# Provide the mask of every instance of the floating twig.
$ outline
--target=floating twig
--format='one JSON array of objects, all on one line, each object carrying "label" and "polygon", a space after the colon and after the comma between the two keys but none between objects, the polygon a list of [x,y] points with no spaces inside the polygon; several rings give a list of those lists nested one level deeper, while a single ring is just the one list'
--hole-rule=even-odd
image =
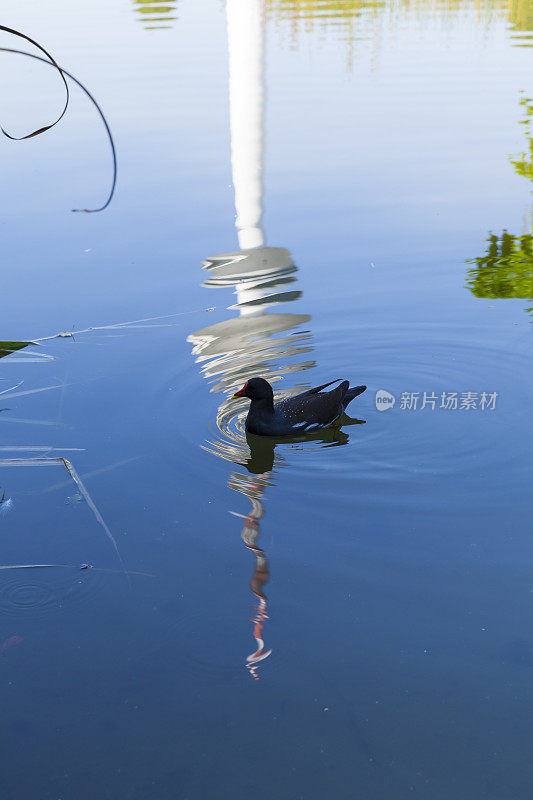
[{"label": "floating twig", "polygon": [[70,461],[62,457],[41,458],[37,457],[35,458],[5,459],[0,459],[0,466],[56,466],[62,464],[66,469],[77,486],[93,513],[98,523],[102,526],[116,553],[123,571],[131,588],[131,583],[128,575],[116,541],[87,490],[78,474]]},{"label": "floating twig", "polygon": [[[54,428],[58,424],[56,420],[39,420],[28,418],[23,418],[8,416],[0,418],[0,422],[7,423],[20,423],[32,425],[37,425],[54,426]],[[4,411],[5,410],[9,410],[7,407]]]},{"label": "floating twig", "polygon": [[10,399],[27,395],[39,393],[46,391],[65,387],[70,384],[57,384],[48,386],[19,392],[14,392],[10,394],[5,394],[4,399]]},{"label": "floating twig", "polygon": [[[140,323],[151,322],[157,320],[168,319],[180,316],[197,313],[208,312],[215,310],[215,307],[204,309],[196,309],[188,311],[172,313],[172,314],[154,316],[135,320],[99,326],[92,326],[85,329],[76,330],[76,335],[84,333],[102,330],[125,329],[136,326]],[[32,344],[38,344],[41,342],[59,338],[65,338],[65,332],[62,332],[49,336],[37,338],[32,341]],[[143,326],[146,327],[160,327],[158,326]]]},{"label": "floating twig", "polygon": [[14,389],[18,388],[24,381],[25,380],[21,380],[21,381],[13,386],[0,392],[0,395],[6,394]]},{"label": "floating twig", "polygon": [[[83,570],[90,569],[95,571],[119,574],[124,574],[124,571],[96,567],[92,564],[84,563],[80,565],[56,564],[44,563],[46,564],[30,564],[8,565],[0,565],[0,570],[27,569],[54,568],[61,568]],[[144,572],[127,570],[125,574],[155,578],[156,575]]]},{"label": "floating twig", "polygon": [[54,446],[0,446],[0,452],[49,452],[53,451],[74,452],[85,452],[87,448],[52,447]]},{"label": "floating twig", "polygon": [[[126,569],[116,541],[84,485],[82,481],[70,461],[64,458],[60,458],[60,459],[76,484],[87,503],[93,512],[97,520],[103,528],[106,534],[112,543],[124,572],[127,575]],[[128,577],[128,582],[131,584]]]},{"label": "floating twig", "polygon": [[[134,461],[138,460],[142,456],[134,456],[99,468],[83,474],[83,478],[85,479],[97,476],[117,468]],[[51,486],[38,490],[27,490],[20,493],[22,494],[45,494],[63,488],[67,487],[71,484],[69,480],[56,483]]]}]

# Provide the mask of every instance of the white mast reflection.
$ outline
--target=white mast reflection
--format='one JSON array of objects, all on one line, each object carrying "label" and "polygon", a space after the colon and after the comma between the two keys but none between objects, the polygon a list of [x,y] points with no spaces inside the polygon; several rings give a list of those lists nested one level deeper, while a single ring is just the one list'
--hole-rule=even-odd
[{"label": "white mast reflection", "polygon": [[264,126],[264,42],[265,37],[263,7],[262,0],[227,0],[226,5],[229,64],[229,86],[232,170],[235,193],[236,223],[239,247],[245,249],[260,247],[266,243],[262,225]]}]

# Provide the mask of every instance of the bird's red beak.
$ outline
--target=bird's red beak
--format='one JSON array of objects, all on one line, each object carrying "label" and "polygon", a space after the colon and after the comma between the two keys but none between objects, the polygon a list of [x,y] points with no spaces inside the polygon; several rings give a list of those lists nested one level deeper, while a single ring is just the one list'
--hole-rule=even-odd
[{"label": "bird's red beak", "polygon": [[231,399],[237,398],[245,396],[245,392],[247,385],[247,381],[244,386],[238,391],[233,395]]}]

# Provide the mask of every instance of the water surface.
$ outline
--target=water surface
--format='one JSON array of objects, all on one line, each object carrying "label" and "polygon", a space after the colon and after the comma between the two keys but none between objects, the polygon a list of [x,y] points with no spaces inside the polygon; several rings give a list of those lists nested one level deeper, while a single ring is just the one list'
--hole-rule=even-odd
[{"label": "water surface", "polygon": [[[0,571],[1,663],[3,673],[3,798],[221,799],[240,796],[352,800],[529,798],[533,775],[529,753],[533,658],[530,517],[532,250],[531,152],[533,19],[528,2],[333,2],[329,0],[117,1],[72,5],[29,2],[7,9],[3,23],[37,39],[94,94],[106,113],[118,150],[119,178],[113,203],[101,214],[72,214],[70,209],[99,206],[108,192],[112,166],[104,130],[93,107],[75,87],[67,116],[49,132],[23,142],[2,141],[4,200],[1,341],[42,340],[0,359],[0,521],[3,565],[60,564]],[[350,407],[351,425],[298,441],[272,442],[244,435],[245,403],[228,398],[255,373],[269,378],[280,397],[340,376],[369,387]],[[2,125],[19,136],[52,120],[62,107],[61,83],[54,71],[15,54],[1,53]],[[376,393],[396,398],[384,412]],[[0,46],[21,47],[3,33]]]}]

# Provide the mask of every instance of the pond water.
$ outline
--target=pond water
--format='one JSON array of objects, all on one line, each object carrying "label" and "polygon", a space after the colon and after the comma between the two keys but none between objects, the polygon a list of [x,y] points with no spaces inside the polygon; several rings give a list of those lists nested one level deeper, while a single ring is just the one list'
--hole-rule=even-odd
[{"label": "pond water", "polygon": [[[531,715],[533,700],[531,433],[533,10],[528,1],[318,0],[94,0],[90,4],[29,0],[6,8],[2,23],[37,40],[95,96],[106,114],[118,152],[118,183],[112,203],[99,214],[72,214],[71,208],[99,207],[108,193],[113,169],[106,135],[94,107],[73,83],[69,111],[56,127],[24,142],[1,140],[3,175],[1,341],[38,341],[0,359],[0,565],[0,585],[3,799],[219,800],[249,796],[287,800],[520,799],[532,796]],[[228,399],[253,374],[268,377],[281,397],[341,376],[369,388],[350,405],[351,424],[307,439],[277,443],[243,436],[246,402]],[[18,137],[52,121],[62,108],[64,88],[56,71],[14,53],[1,52],[2,127]],[[28,43],[2,32],[0,47],[30,49]]]}]

